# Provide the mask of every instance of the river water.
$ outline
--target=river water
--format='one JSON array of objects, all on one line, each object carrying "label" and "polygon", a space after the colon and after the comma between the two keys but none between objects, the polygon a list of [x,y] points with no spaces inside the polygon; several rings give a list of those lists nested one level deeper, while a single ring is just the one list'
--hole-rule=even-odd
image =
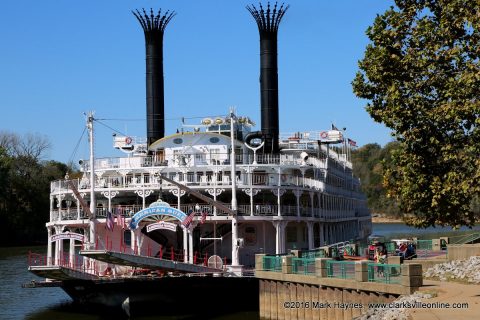
[{"label": "river water", "polygon": [[[113,315],[88,309],[74,305],[69,297],[60,288],[47,288],[25,289],[21,288],[21,284],[36,280],[42,280],[27,271],[27,259],[28,251],[45,254],[46,247],[32,247],[30,248],[0,248],[0,320],[15,320],[19,319],[40,320],[53,319],[57,320],[64,319],[72,320],[81,319],[111,319]],[[464,227],[459,231],[451,232],[451,228],[431,228],[419,230],[404,225],[400,223],[373,224],[373,234],[394,238],[409,237],[417,236],[422,239],[429,239],[444,235],[455,236],[472,230]],[[258,318],[258,314],[235,314],[216,319],[232,320],[237,319],[246,320]],[[115,315],[115,319],[121,319],[123,315]],[[473,230],[480,231],[480,227],[478,224]],[[161,319],[157,317],[143,318],[144,319]],[[160,318],[164,320],[173,318]]]},{"label": "river water", "polygon": [[411,227],[407,226],[402,223],[373,223],[373,235],[377,235],[384,236],[388,238],[403,238],[416,237],[420,239],[432,239],[437,238],[441,236],[448,236],[454,238],[468,233],[480,231],[480,225],[476,225],[471,229],[467,227],[462,227],[454,232],[450,227],[432,227],[425,229],[418,229]]}]

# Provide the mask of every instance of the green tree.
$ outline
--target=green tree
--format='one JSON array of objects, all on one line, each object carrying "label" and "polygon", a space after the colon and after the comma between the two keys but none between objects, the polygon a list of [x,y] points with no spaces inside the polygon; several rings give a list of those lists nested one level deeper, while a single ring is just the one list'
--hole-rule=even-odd
[{"label": "green tree", "polygon": [[360,178],[361,182],[362,190],[367,197],[368,205],[372,212],[385,214],[389,216],[400,217],[402,214],[395,200],[387,197],[386,191],[383,185],[383,177],[385,169],[391,167],[391,154],[398,146],[398,142],[392,142],[383,147],[377,144],[367,144],[359,148],[352,151],[352,158],[354,175]]},{"label": "green tree", "polygon": [[8,189],[9,181],[9,175],[12,158],[7,154],[7,152],[4,148],[0,146],[0,220],[5,221],[6,210],[7,204],[8,195],[9,187]]},{"label": "green tree", "polygon": [[449,225],[455,227],[462,225],[472,226],[475,222],[471,203],[478,197],[480,190],[480,101],[480,69],[479,65],[480,51],[480,5],[478,1],[464,0],[395,0],[395,6],[376,18],[373,25],[366,30],[371,42],[366,49],[364,58],[359,62],[359,70],[352,84],[356,96],[370,100],[366,108],[374,120],[391,128],[396,139],[401,143],[399,148],[393,152],[392,167],[385,170],[384,181],[389,195],[397,199],[403,212],[413,214],[407,223],[420,227],[436,225]]},{"label": "green tree", "polygon": [[50,182],[64,177],[68,169],[67,165],[54,161],[41,161],[49,147],[48,138],[29,134],[23,137],[10,133],[0,132],[0,218],[4,227],[0,237],[0,245],[20,245],[46,241],[47,234],[45,224],[49,219],[49,204]]}]

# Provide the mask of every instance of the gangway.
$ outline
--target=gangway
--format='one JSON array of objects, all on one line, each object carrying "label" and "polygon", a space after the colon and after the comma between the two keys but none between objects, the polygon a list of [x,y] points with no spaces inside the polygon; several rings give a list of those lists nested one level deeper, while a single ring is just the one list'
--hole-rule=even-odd
[{"label": "gangway", "polygon": [[221,273],[225,270],[205,266],[158,258],[125,253],[105,250],[81,250],[80,255],[104,262],[113,264],[157,270],[174,271],[184,273]]},{"label": "gangway", "polygon": [[44,266],[37,265],[33,266],[29,266],[28,270],[37,276],[49,279],[60,280],[92,280],[99,279],[97,275],[85,272],[75,269],[68,267],[58,265]]}]

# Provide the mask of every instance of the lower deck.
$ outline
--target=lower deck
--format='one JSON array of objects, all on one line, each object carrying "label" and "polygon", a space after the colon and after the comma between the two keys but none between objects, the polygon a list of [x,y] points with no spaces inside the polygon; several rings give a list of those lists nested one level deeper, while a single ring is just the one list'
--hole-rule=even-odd
[{"label": "lower deck", "polygon": [[[152,224],[159,223],[153,220],[139,226],[134,230],[130,230],[127,226],[128,222],[113,220],[113,226],[110,231],[107,227],[106,219],[98,219],[95,223],[95,239],[87,241],[91,225],[88,221],[73,221],[68,225],[53,225],[48,227],[50,239],[45,264],[50,265],[81,265],[85,267],[85,258],[78,254],[82,249],[99,250],[105,250],[149,257],[155,257],[194,264],[207,263],[213,259],[217,259],[224,265],[231,265],[232,251],[232,221],[227,217],[220,218],[213,220],[210,216],[202,222],[201,217],[195,217],[189,228],[185,228],[178,222],[170,230],[147,228]],[[239,259],[239,264],[247,268],[254,266],[256,253],[279,254],[294,250],[309,250],[337,242],[353,240],[361,238],[362,223],[357,220],[351,219],[335,222],[320,222],[313,219],[280,219],[260,220],[255,217],[238,217]]]}]

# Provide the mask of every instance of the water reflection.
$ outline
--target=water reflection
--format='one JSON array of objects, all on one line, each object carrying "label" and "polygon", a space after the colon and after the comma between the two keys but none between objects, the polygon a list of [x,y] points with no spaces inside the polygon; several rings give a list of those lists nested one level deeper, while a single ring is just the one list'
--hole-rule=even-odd
[{"label": "water reflection", "polygon": [[[37,320],[61,320],[66,319],[73,320],[80,319],[84,320],[103,319],[127,319],[126,315],[119,309],[113,309],[97,308],[73,303],[69,296],[59,288],[22,288],[21,285],[33,280],[40,281],[44,280],[28,272],[28,252],[30,251],[41,254],[46,254],[46,246],[41,247],[19,248],[0,248],[0,289],[0,320],[16,320],[20,319]],[[223,316],[210,316],[205,313],[216,308],[213,300],[211,306],[205,306],[201,316],[195,315],[181,317],[163,317],[155,316],[136,318],[144,320],[151,319],[193,319],[242,320],[258,319],[258,312],[245,312]]]},{"label": "water reflection", "polygon": [[111,310],[99,309],[76,304],[70,301],[63,303],[50,305],[42,310],[28,315],[26,319],[30,320],[63,319],[75,320],[78,319],[86,320],[101,319],[128,319],[120,310]]}]

